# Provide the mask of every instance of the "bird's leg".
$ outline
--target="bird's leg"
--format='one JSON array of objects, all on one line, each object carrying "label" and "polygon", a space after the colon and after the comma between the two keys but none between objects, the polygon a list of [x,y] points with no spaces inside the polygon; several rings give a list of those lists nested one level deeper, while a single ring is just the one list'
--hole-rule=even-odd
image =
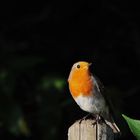
[{"label": "bird's leg", "polygon": [[81,119],[80,118],[79,124],[84,120],[85,120],[92,114],[90,113],[88,114]]},{"label": "bird's leg", "polygon": [[104,122],[105,121],[103,117],[98,114],[95,116],[94,115],[95,119],[95,120],[93,124],[92,123],[93,126],[96,125],[96,140],[98,140],[98,127],[99,123]]},{"label": "bird's leg", "polygon": [[92,115],[95,117],[95,121],[92,125],[94,126],[96,124],[97,126],[97,122],[98,124],[101,119],[101,116],[99,115]]},{"label": "bird's leg", "polygon": [[98,114],[96,117],[96,140],[98,140],[98,123],[100,119],[100,116]]},{"label": "bird's leg", "polygon": [[99,114],[93,117],[95,117],[95,122],[92,124],[93,126],[96,125],[96,140],[98,140],[98,126],[99,122],[101,119],[100,115]]}]

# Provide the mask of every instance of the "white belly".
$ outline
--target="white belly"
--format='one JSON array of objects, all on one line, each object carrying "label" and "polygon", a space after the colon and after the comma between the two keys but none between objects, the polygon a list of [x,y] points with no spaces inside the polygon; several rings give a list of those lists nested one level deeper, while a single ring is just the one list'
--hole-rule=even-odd
[{"label": "white belly", "polygon": [[75,98],[76,103],[80,106],[81,109],[87,112],[95,114],[100,114],[103,110],[104,112],[105,102],[104,104],[104,99],[100,98],[102,99],[96,99],[96,97],[90,96],[87,97],[83,96],[77,96],[79,97]]}]

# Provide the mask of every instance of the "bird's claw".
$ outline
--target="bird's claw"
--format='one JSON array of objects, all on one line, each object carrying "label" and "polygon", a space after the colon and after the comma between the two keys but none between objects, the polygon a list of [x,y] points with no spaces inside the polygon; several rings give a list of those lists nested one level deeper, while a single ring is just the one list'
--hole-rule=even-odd
[{"label": "bird's claw", "polygon": [[89,116],[93,114],[88,113],[90,114],[88,114],[81,119],[80,119],[79,123],[80,125],[82,121],[88,119]]},{"label": "bird's claw", "polygon": [[96,115],[98,116],[95,116],[95,121],[91,124],[94,126],[98,124],[99,123],[103,122],[104,120],[100,115]]}]

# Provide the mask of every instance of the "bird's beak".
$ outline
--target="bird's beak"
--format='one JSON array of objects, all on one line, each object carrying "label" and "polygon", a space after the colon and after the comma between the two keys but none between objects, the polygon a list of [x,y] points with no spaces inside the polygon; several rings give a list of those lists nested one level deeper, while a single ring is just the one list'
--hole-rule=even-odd
[{"label": "bird's beak", "polygon": [[92,63],[87,64],[89,65],[83,66],[85,67],[83,68],[88,70],[90,67]]},{"label": "bird's beak", "polygon": [[92,64],[93,63],[89,63],[88,67],[89,65],[89,68]]}]

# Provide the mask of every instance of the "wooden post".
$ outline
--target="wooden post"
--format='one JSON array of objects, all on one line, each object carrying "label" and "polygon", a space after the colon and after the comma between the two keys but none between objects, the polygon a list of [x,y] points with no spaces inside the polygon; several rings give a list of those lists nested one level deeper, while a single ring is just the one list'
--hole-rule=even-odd
[{"label": "wooden post", "polygon": [[[91,119],[86,119],[88,120],[83,120],[80,124],[79,121],[81,120],[76,121],[72,126],[71,125],[68,131],[68,140],[114,140],[114,134],[111,128],[103,122],[99,123],[98,124],[98,125],[95,124],[95,120]],[[97,134],[96,132],[97,129]]]}]

